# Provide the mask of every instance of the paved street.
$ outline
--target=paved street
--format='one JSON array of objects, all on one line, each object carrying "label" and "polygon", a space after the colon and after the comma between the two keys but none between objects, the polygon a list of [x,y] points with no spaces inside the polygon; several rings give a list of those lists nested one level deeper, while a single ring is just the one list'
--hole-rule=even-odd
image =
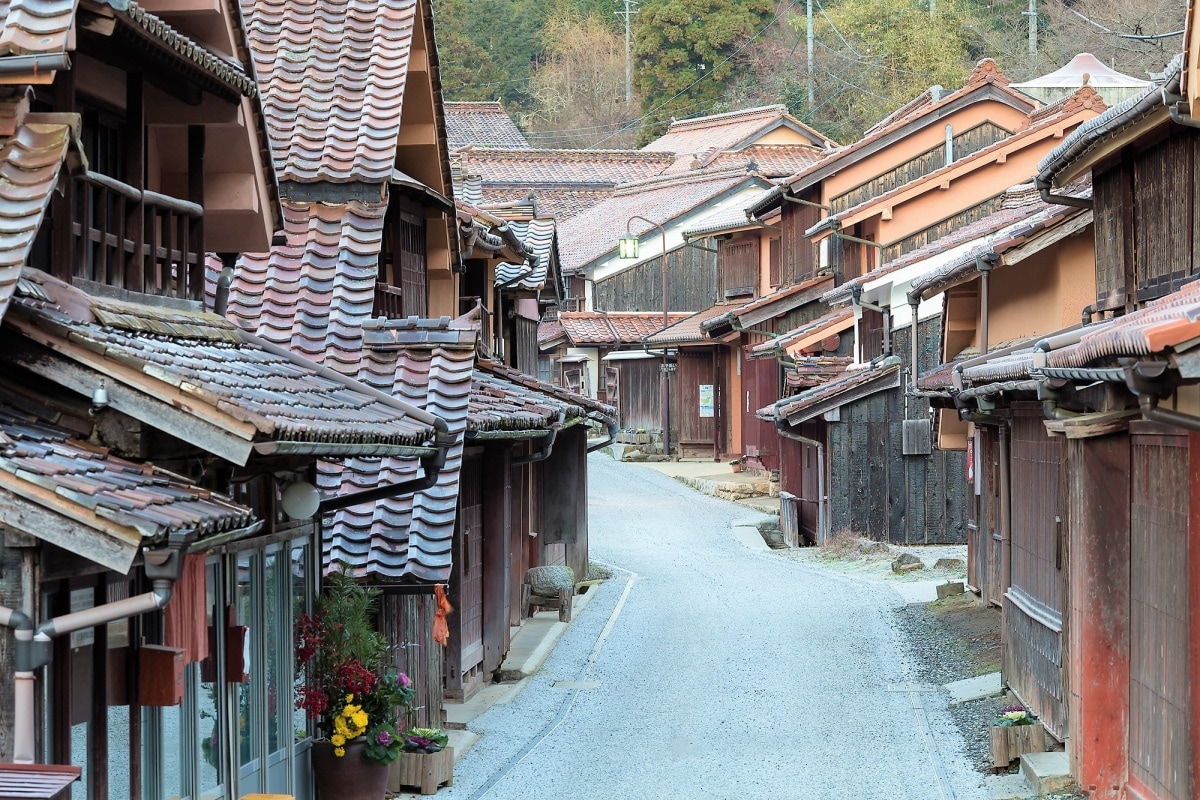
[{"label": "paved street", "polygon": [[545,665],[511,703],[497,705],[470,725],[483,737],[456,767],[455,786],[438,792],[442,798],[777,798],[893,800],[976,800],[980,779],[958,754],[958,735],[946,716],[942,697],[907,682],[889,610],[900,601],[891,589],[744,547],[731,536],[730,522],[755,516],[744,508],[699,494],[652,470],[594,455],[590,458],[592,558],[615,570],[571,626]]}]

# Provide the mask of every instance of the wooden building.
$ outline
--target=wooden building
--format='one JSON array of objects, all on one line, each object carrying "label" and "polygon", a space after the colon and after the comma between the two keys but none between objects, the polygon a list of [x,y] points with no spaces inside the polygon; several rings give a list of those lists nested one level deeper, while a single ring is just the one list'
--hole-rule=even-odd
[{"label": "wooden building", "polygon": [[[1193,353],[1198,336],[1194,244],[1186,233],[1196,225],[1190,170],[1197,138],[1187,113],[1198,86],[1192,56],[1197,19],[1189,12],[1184,55],[1171,64],[1160,82],[1067,137],[1040,165],[1036,181],[1045,202],[1087,205],[1071,188],[1090,173],[1093,186],[1094,295],[1064,295],[1059,318],[1084,322],[1040,338],[1023,351],[999,352],[959,369],[964,387],[956,395],[966,414],[1005,419],[1012,433],[1001,433],[998,445],[1010,449],[1011,472],[997,512],[1010,520],[1012,553],[1000,579],[1005,584],[1006,676],[1030,704],[1042,704],[1047,727],[1067,742],[1073,776],[1092,797],[1179,800],[1196,797],[1200,758],[1195,708],[1200,689],[1195,653],[1197,557],[1189,542],[1197,537],[1195,458],[1200,407]],[[1020,490],[1038,498],[1034,504],[1002,500]],[[1020,383],[1011,394],[996,391],[997,378]],[[1036,494],[1027,487],[1040,478]]]}]

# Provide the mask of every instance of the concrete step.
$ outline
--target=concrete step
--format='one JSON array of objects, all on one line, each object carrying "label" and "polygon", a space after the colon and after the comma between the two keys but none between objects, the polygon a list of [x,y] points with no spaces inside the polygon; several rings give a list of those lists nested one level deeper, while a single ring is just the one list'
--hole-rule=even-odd
[{"label": "concrete step", "polygon": [[951,683],[944,686],[950,694],[950,706],[987,697],[1003,694],[1003,688],[999,671],[979,676]]},{"label": "concrete step", "polygon": [[1036,796],[1042,796],[1067,789],[1075,784],[1069,775],[1069,760],[1066,751],[1056,751],[1024,754],[1020,758],[1020,773]]}]

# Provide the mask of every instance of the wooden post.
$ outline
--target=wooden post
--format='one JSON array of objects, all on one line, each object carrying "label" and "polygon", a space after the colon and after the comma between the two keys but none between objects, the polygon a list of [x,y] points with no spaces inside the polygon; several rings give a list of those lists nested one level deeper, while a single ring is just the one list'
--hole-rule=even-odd
[{"label": "wooden post", "polygon": [[[146,185],[144,93],[144,79],[141,73],[129,72],[126,79],[126,183],[139,190],[144,190]],[[122,245],[118,247],[124,266],[123,280],[117,275],[114,284],[136,292],[144,292],[146,283],[145,222],[144,203],[122,199],[118,202],[130,206],[125,221],[125,238],[132,242],[132,253],[127,253]]]},{"label": "wooden post", "polygon": [[1072,738],[1071,773],[1094,800],[1114,800],[1121,796],[1127,767],[1130,658],[1130,440],[1126,434],[1068,441],[1067,472],[1070,480],[1069,505],[1070,566],[1067,616],[1068,648],[1071,654],[1068,678],[1068,719]]},{"label": "wooden post", "polygon": [[[180,244],[181,258],[177,270],[175,293],[177,297],[195,300],[204,300],[204,218],[190,220],[186,247]],[[188,130],[188,200],[203,207],[205,199],[205,127],[201,125],[189,125]],[[191,252],[196,253],[196,263],[190,263],[187,256]],[[168,238],[168,263],[170,258]]]},{"label": "wooden post", "polygon": [[1191,611],[1190,618],[1189,681],[1191,709],[1190,739],[1191,749],[1191,791],[1194,797],[1200,786],[1200,610],[1200,528],[1200,434],[1194,432],[1189,435],[1188,472],[1190,479],[1188,518],[1189,604]]},{"label": "wooden post", "polygon": [[[51,271],[56,277],[69,282],[73,268],[71,254],[72,235],[71,226],[74,209],[73,197],[75,182],[67,178],[61,184],[66,191],[52,193],[49,218],[51,229]],[[66,70],[56,73],[54,87],[54,111],[69,113],[75,111],[75,71]],[[87,219],[81,219],[83,234],[78,244],[81,256],[86,254],[85,240]]]},{"label": "wooden post", "polygon": [[482,473],[497,478],[485,481],[483,501],[483,621],[484,671],[490,673],[500,666],[509,647],[508,602],[510,595],[509,576],[510,521],[509,506],[511,493],[510,472],[511,448],[506,444],[498,446],[486,446]]}]

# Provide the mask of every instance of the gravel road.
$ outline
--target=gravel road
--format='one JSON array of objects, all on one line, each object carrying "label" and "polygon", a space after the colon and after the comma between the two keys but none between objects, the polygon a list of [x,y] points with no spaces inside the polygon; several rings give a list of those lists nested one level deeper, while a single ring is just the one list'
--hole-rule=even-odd
[{"label": "gravel road", "polygon": [[511,703],[494,706],[470,725],[482,738],[455,768],[455,786],[440,790],[439,798],[535,799],[694,798],[841,800],[979,800],[979,776],[961,752],[961,736],[948,717],[942,695],[928,690],[906,663],[892,619],[900,598],[889,588],[807,563],[746,549],[731,536],[730,523],[755,516],[739,506],[699,494],[652,470],[594,455],[589,458],[591,554],[615,570],[570,627],[542,668]]}]

